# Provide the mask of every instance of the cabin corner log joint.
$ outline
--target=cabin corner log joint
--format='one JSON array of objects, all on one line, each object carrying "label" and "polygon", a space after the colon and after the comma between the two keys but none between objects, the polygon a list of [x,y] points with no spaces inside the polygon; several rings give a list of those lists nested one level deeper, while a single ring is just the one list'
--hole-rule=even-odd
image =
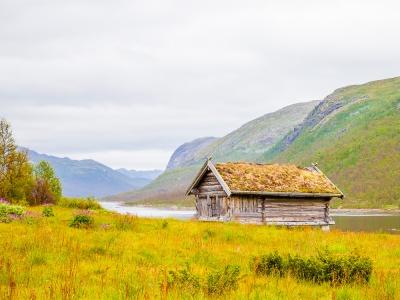
[{"label": "cabin corner log joint", "polygon": [[208,158],[187,191],[185,195],[195,195],[197,216],[198,220],[211,221],[237,221],[243,223],[282,225],[292,226],[299,225],[312,225],[326,227],[334,223],[329,214],[330,200],[334,197],[343,198],[343,193],[314,165],[308,168],[302,168],[292,165],[243,163],[219,163],[215,165]]}]

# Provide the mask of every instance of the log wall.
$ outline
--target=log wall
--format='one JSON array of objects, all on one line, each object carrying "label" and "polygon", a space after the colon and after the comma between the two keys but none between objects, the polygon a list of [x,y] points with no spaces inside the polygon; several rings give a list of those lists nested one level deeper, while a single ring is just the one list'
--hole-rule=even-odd
[{"label": "log wall", "polygon": [[324,225],[333,223],[329,216],[329,205],[330,199],[306,198],[282,199],[270,199],[266,198],[265,203],[264,222],[267,224],[290,225]]}]

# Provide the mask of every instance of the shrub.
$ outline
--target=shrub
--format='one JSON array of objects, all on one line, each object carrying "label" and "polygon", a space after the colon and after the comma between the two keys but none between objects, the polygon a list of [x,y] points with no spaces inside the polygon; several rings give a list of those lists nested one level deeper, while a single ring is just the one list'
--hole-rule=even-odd
[{"label": "shrub", "polygon": [[190,269],[188,264],[187,266],[183,269],[176,271],[169,271],[168,274],[167,283],[169,288],[177,288],[183,290],[192,294],[195,294],[200,288],[200,280],[198,276],[193,274]]},{"label": "shrub", "polygon": [[314,258],[302,258],[298,256],[293,257],[289,255],[287,259],[287,269],[290,274],[300,280],[313,281],[311,282],[320,283],[326,281],[326,275],[323,264],[318,260]]},{"label": "shrub", "polygon": [[285,272],[285,266],[284,259],[276,252],[270,254],[264,255],[259,258],[254,259],[252,264],[256,273],[258,274],[267,275],[276,275],[283,276]]},{"label": "shrub", "polygon": [[352,254],[349,255],[335,256],[328,252],[324,251],[313,257],[303,258],[299,256],[288,256],[284,258],[277,253],[270,254],[262,256],[253,260],[254,269],[257,274],[265,275],[278,274],[282,276],[288,273],[298,279],[301,280],[311,281],[317,283],[329,282],[334,285],[357,282],[358,283],[365,283],[369,281],[372,271],[372,262],[370,258]]},{"label": "shrub", "polygon": [[58,205],[63,207],[81,209],[100,209],[102,208],[98,202],[93,198],[92,197],[84,198],[68,198],[64,197],[59,201]]},{"label": "shrub", "polygon": [[372,271],[372,262],[369,258],[356,255],[340,256],[336,257],[325,251],[325,252],[318,254],[317,259],[319,261],[323,264],[323,267],[325,275],[325,281],[328,281],[334,284],[339,284],[355,282],[364,283],[369,281]]},{"label": "shrub", "polygon": [[16,205],[9,205],[4,203],[0,203],[0,222],[4,223],[8,223],[12,221],[15,218],[21,218],[24,212],[24,208],[20,206]]},{"label": "shrub", "polygon": [[47,217],[54,217],[54,213],[52,207],[47,207],[49,206],[45,207],[44,207],[42,211],[42,216]]},{"label": "shrub", "polygon": [[51,190],[49,183],[43,179],[39,178],[37,178],[32,188],[30,196],[28,199],[29,205],[38,205],[46,203],[52,203],[52,204],[56,203],[56,199],[54,195]]},{"label": "shrub", "polygon": [[167,228],[169,223],[168,222],[167,220],[163,220],[161,224],[161,228],[164,229],[166,229]]},{"label": "shrub", "polygon": [[222,270],[217,271],[208,275],[207,280],[207,293],[210,295],[220,295],[237,288],[240,271],[240,267],[236,265],[228,265]]},{"label": "shrub", "polygon": [[70,227],[81,228],[88,228],[93,226],[94,222],[93,218],[90,215],[86,214],[77,214],[79,215],[75,215],[75,216],[71,221],[69,225]]}]

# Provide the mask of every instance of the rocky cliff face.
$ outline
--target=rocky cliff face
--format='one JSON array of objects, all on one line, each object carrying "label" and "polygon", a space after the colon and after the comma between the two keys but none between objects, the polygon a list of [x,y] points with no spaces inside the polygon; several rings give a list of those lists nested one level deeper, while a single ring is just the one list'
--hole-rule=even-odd
[{"label": "rocky cliff face", "polygon": [[185,143],[177,148],[172,155],[167,165],[167,170],[169,170],[181,166],[185,165],[189,165],[195,162],[196,158],[196,153],[201,149],[206,147],[218,138],[212,137],[202,137],[204,138],[199,138],[187,143]]},{"label": "rocky cliff face", "polygon": [[368,99],[368,95],[355,95],[351,97],[342,97],[342,94],[346,92],[350,87],[338,89],[328,96],[316,106],[308,115],[301,124],[295,127],[287,133],[283,139],[276,145],[274,151],[281,152],[287,149],[301,134],[304,130],[313,128],[335,115],[335,113],[340,112],[343,107],[350,104]]}]

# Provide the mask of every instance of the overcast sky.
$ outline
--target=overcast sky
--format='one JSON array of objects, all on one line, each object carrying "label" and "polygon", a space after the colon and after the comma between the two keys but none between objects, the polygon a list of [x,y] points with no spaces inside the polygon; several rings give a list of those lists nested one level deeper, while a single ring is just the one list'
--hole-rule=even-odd
[{"label": "overcast sky", "polygon": [[293,103],[323,98],[337,87],[400,75],[400,1],[342,1],[267,1],[204,1],[148,1],[52,0],[38,1],[0,0],[0,116],[6,118],[12,123],[17,142],[36,151],[75,158],[92,158],[111,166],[141,169],[164,168],[174,149],[184,142],[203,136],[221,136],[254,118]]}]

